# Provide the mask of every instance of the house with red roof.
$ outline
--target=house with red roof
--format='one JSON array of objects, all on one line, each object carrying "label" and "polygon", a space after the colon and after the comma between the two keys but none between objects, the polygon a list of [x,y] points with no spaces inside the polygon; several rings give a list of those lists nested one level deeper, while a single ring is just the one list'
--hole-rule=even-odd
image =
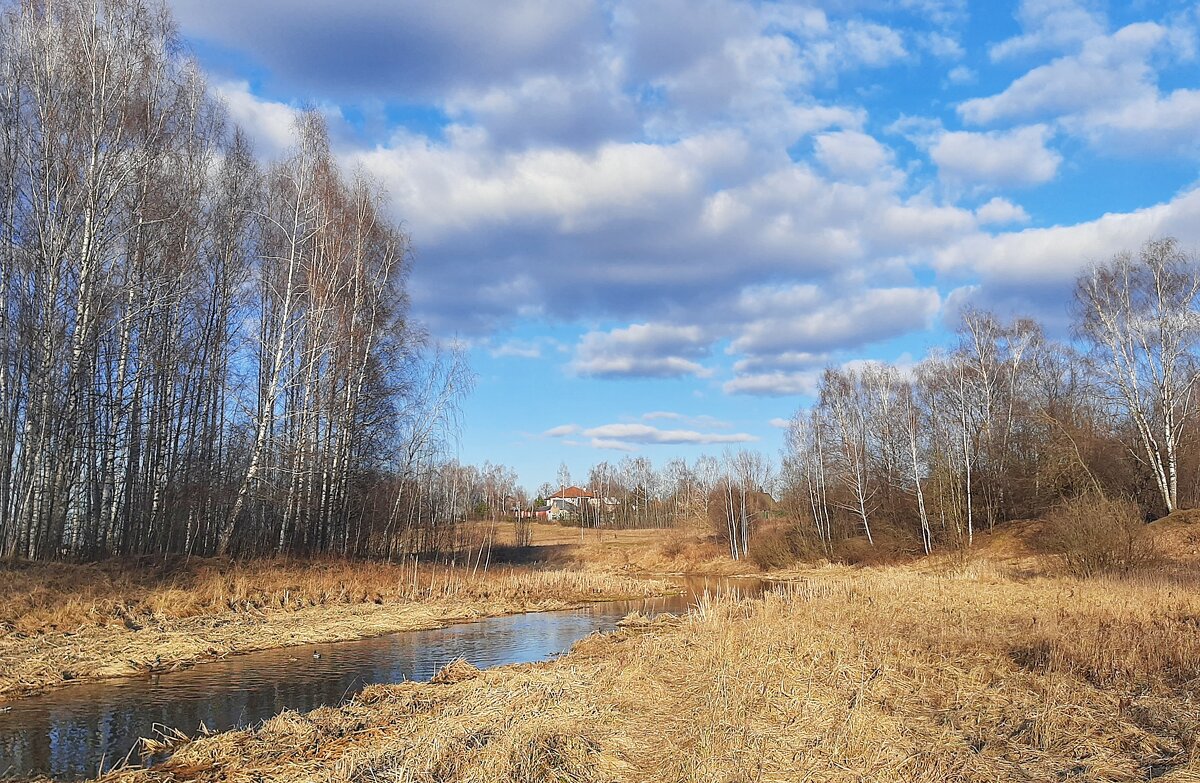
[{"label": "house with red roof", "polygon": [[594,497],[589,491],[576,486],[562,487],[554,496],[545,499],[549,508],[547,516],[549,521],[559,521],[565,519],[580,519],[585,505],[593,504]]}]

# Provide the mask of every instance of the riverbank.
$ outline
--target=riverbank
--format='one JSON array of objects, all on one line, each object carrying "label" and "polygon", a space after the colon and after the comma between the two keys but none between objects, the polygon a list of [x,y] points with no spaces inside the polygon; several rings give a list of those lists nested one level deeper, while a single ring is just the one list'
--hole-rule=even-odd
[{"label": "riverbank", "polygon": [[197,560],[164,564],[126,562],[94,565],[40,564],[0,564],[0,701],[65,684],[176,669],[207,660],[263,649],[366,638],[400,631],[424,629],[490,616],[569,608],[592,602],[660,595],[675,589],[665,583],[613,574],[500,566],[488,570],[336,561],[235,563]]},{"label": "riverbank", "polygon": [[687,618],[634,619],[613,635],[588,637],[561,660],[479,672],[464,664],[450,666],[432,683],[368,687],[343,707],[282,714],[256,729],[225,733],[185,744],[160,768],[110,774],[107,783],[163,781],[640,781],[929,781],[1063,780],[1082,781],[1200,781],[1200,709],[1192,696],[1200,679],[1200,594],[1169,581],[1016,579],[983,565],[946,576],[895,568],[815,574],[760,601],[711,600]]}]

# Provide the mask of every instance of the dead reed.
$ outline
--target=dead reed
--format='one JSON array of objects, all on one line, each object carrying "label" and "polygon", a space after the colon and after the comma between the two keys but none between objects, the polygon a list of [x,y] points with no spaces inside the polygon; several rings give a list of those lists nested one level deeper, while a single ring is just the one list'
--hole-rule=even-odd
[{"label": "dead reed", "polygon": [[588,637],[561,661],[478,672],[457,664],[435,683],[369,687],[343,708],[280,715],[259,728],[207,737],[184,747],[162,768],[112,773],[110,783],[157,781],[747,781],[1096,781],[1200,781],[1200,709],[1194,695],[1200,682],[1200,593],[1164,580],[1011,580],[993,573],[937,575],[896,568],[809,577],[758,601],[709,597],[685,620],[633,618],[613,635]]},{"label": "dead reed", "polygon": [[667,584],[596,572],[492,567],[488,571],[410,563],[390,565],[331,560],[302,562],[276,561],[241,563],[200,561],[148,568],[125,562],[86,566],[56,564],[0,566],[0,694],[28,692],[68,681],[134,674],[140,670],[172,668],[198,660],[265,648],[359,638],[492,615],[568,607],[594,601],[647,596],[671,591]]}]

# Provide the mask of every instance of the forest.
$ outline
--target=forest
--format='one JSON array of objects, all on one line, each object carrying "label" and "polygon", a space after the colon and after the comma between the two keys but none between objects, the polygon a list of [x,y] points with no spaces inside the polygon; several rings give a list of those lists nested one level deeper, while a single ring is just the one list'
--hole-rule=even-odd
[{"label": "forest", "polygon": [[91,559],[149,553],[390,555],[410,547],[436,549],[445,542],[414,532],[444,512],[430,490],[457,400],[472,384],[461,354],[438,346],[409,318],[406,280],[412,260],[410,239],[384,209],[385,195],[365,173],[340,171],[321,117],[310,111],[298,122],[290,154],[263,164],[212,96],[198,66],[184,54],[167,10],[157,3],[107,2],[101,15],[87,3],[12,3],[0,24],[0,231],[0,557]]}]

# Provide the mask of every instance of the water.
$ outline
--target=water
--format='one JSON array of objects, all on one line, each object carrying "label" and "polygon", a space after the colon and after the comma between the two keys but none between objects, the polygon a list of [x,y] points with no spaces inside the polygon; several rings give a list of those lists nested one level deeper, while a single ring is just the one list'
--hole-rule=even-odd
[{"label": "water", "polygon": [[45,694],[0,704],[0,752],[0,777],[46,775],[63,780],[91,777],[135,752],[139,737],[156,737],[163,729],[176,728],[192,736],[201,725],[216,731],[253,725],[288,709],[302,711],[343,702],[367,684],[427,680],[448,662],[461,657],[480,668],[552,658],[592,632],[610,630],[631,611],[684,613],[705,590],[761,594],[765,584],[753,579],[680,579],[685,594],[657,599],[601,603],[574,610],[499,617],[432,630],[404,632],[371,639],[261,651],[172,673],[70,686]]}]

